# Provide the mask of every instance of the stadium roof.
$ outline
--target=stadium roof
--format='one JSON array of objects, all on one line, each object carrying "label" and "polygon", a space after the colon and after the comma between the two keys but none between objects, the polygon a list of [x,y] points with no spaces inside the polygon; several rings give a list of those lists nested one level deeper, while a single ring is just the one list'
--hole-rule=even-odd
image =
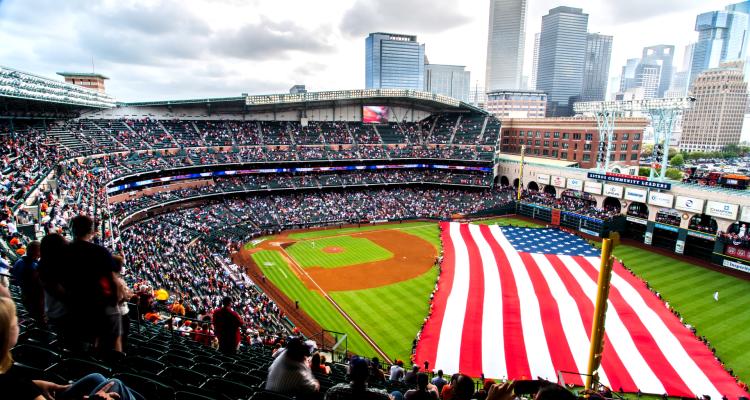
[{"label": "stadium roof", "polygon": [[237,103],[254,108],[273,108],[308,106],[331,104],[341,105],[348,104],[357,104],[367,102],[385,102],[385,106],[389,102],[394,100],[399,103],[413,103],[427,105],[439,108],[449,108],[469,110],[487,115],[486,111],[451,97],[422,91],[403,89],[360,89],[358,90],[345,90],[301,93],[294,94],[245,95],[237,97],[211,98],[120,103],[120,105],[133,107],[154,106],[203,105],[216,104]]},{"label": "stadium roof", "polygon": [[69,72],[58,72],[55,74],[65,77],[91,77],[103,79],[109,79],[108,77],[101,74],[95,73],[89,73]]}]

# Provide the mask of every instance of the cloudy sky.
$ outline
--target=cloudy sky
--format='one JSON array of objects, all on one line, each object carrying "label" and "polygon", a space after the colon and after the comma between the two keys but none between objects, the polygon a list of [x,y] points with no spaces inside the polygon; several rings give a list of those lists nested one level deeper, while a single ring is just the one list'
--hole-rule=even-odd
[{"label": "cloudy sky", "polygon": [[[143,0],[0,0],[0,65],[50,77],[59,71],[92,71],[92,60],[97,72],[109,76],[108,91],[119,100],[126,101],[209,97],[284,92],[295,83],[306,84],[309,90],[351,89],[364,87],[364,39],[370,31],[383,31],[414,34],[425,44],[429,62],[466,65],[472,74],[472,80],[481,86],[484,79],[489,0]],[[611,74],[616,76],[627,58],[639,57],[642,47],[657,44],[677,45],[677,66],[681,65],[684,46],[698,37],[693,28],[697,13],[723,8],[729,0],[528,0],[526,73],[530,75],[533,34],[540,30],[541,18],[549,9],[559,5],[582,7],[589,15],[589,31],[615,35]]]}]

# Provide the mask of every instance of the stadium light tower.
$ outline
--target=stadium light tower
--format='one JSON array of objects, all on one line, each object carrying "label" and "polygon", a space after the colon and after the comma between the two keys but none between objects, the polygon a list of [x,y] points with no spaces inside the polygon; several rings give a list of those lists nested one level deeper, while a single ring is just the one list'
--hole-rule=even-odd
[{"label": "stadium light tower", "polygon": [[574,111],[579,114],[596,117],[600,143],[597,156],[597,169],[602,172],[606,172],[609,168],[609,164],[612,147],[612,138],[615,126],[616,118],[628,115],[640,114],[649,117],[654,130],[655,148],[661,144],[662,160],[658,168],[656,163],[652,163],[650,177],[654,178],[658,169],[659,179],[664,179],[668,165],[669,144],[675,123],[683,111],[690,108],[695,99],[690,97],[683,98],[667,98],[636,100],[604,101],[600,102],[578,102],[574,104]]}]

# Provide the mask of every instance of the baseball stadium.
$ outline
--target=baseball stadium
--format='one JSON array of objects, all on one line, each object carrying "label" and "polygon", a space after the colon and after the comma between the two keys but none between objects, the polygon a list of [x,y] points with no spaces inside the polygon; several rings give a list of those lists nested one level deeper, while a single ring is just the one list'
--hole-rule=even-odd
[{"label": "baseball stadium", "polygon": [[[24,277],[6,268],[2,279],[16,305],[20,337],[11,352],[14,373],[27,379],[69,383],[93,373],[113,379],[149,399],[269,399],[322,398],[326,391],[348,381],[347,370],[367,359],[371,387],[391,394],[416,388],[416,372],[438,375],[470,377],[480,392],[486,380],[516,382],[518,396],[530,396],[543,385],[557,385],[571,395],[599,398],[746,398],[750,369],[750,295],[750,235],[750,197],[746,191],[634,176],[625,164],[590,169],[537,156],[512,156],[502,148],[516,139],[503,131],[503,122],[484,110],[449,97],[415,90],[369,89],[123,103],[99,91],[2,66],[0,70],[0,133],[2,160],[2,264],[19,265],[41,252],[37,276],[41,290],[35,293]],[[99,332],[96,317],[77,319],[73,328],[48,307],[58,284],[69,290],[61,303],[90,317],[109,296],[91,253],[73,253],[82,240],[119,258],[121,279],[128,288],[123,332],[108,349],[104,334],[81,350],[82,333]],[[272,386],[275,361],[301,351],[312,359],[315,393],[289,393]],[[613,160],[643,142],[640,135],[610,135]],[[227,335],[226,314],[241,322]],[[33,299],[46,294],[47,306]],[[69,241],[62,250],[50,244]],[[601,135],[595,127],[581,133]]]}]

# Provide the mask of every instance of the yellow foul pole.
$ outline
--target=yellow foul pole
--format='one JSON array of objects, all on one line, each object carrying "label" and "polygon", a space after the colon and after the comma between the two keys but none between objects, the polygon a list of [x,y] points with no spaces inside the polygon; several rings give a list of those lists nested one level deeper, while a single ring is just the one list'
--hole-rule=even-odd
[{"label": "yellow foul pole", "polygon": [[522,191],[523,185],[523,171],[525,152],[525,145],[522,145],[521,147],[519,175],[518,178],[517,199],[520,203]]},{"label": "yellow foul pole", "polygon": [[604,239],[601,252],[601,262],[600,271],[598,279],[598,287],[591,336],[590,349],[585,388],[592,389],[594,375],[599,368],[601,361],[605,328],[605,321],[608,297],[613,264],[612,250],[613,246],[611,239]]}]

